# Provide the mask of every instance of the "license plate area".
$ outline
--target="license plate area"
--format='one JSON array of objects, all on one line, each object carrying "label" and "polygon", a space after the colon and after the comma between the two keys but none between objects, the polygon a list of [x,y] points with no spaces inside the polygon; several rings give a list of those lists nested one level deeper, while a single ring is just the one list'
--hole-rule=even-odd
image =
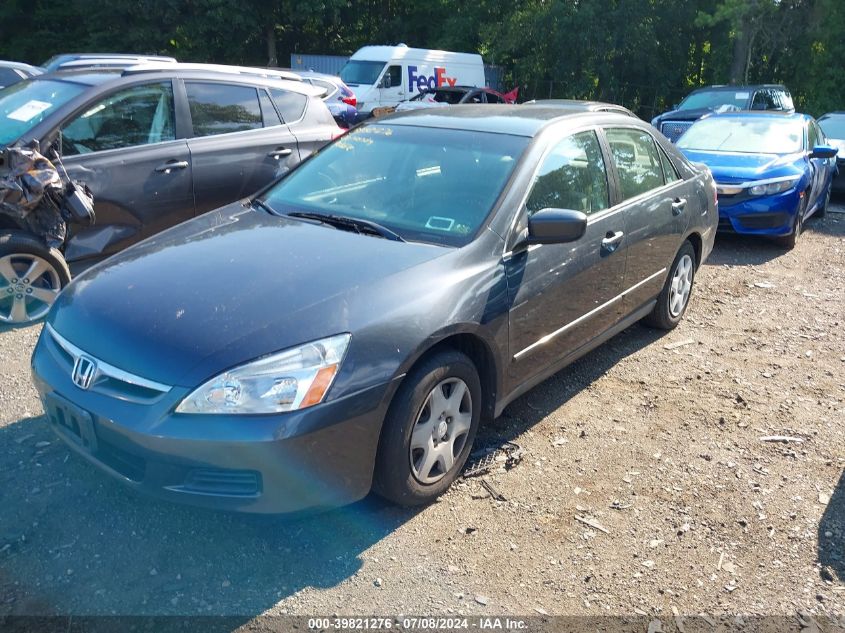
[{"label": "license plate area", "polygon": [[84,410],[56,394],[51,394],[45,397],[44,404],[45,411],[49,421],[56,428],[59,433],[91,453],[97,452],[97,440],[92,416]]}]

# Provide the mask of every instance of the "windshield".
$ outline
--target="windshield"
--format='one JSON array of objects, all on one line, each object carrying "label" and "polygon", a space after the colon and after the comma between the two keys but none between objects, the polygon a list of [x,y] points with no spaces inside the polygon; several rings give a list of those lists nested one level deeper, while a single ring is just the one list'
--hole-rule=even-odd
[{"label": "windshield", "polygon": [[469,242],[485,220],[529,140],[523,137],[457,130],[371,124],[358,128],[322,150],[270,190],[262,201],[278,213],[313,212],[343,216],[375,222],[389,229],[408,241],[420,241],[459,247]]},{"label": "windshield", "polygon": [[693,93],[683,100],[678,107],[679,110],[704,109],[711,109],[724,111],[728,110],[747,109],[747,104],[750,97],[750,92],[746,90],[716,90],[714,91],[704,91]]},{"label": "windshield", "polygon": [[827,138],[839,140],[845,140],[845,116],[832,116],[819,119],[817,122],[822,129]]},{"label": "windshield", "polygon": [[741,118],[713,117],[696,121],[681,137],[677,143],[678,148],[694,150],[749,153],[783,154],[801,151],[803,147],[803,126],[801,121],[780,119],[767,117]]},{"label": "windshield", "polygon": [[66,103],[85,90],[86,86],[61,81],[47,80],[32,80],[21,82],[0,90],[0,144],[8,144],[15,141],[38,124],[51,112]]},{"label": "windshield", "polygon": [[340,76],[344,83],[348,85],[371,85],[375,84],[382,70],[383,70],[387,62],[375,61],[371,61],[349,60],[340,71]]}]

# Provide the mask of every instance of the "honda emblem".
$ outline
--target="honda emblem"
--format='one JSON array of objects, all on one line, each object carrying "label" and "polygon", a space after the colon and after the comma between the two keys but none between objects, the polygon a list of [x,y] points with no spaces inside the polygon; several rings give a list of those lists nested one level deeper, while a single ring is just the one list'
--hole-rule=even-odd
[{"label": "honda emblem", "polygon": [[96,375],[97,371],[96,361],[86,356],[79,356],[75,361],[71,377],[75,385],[81,389],[85,390],[89,389]]}]

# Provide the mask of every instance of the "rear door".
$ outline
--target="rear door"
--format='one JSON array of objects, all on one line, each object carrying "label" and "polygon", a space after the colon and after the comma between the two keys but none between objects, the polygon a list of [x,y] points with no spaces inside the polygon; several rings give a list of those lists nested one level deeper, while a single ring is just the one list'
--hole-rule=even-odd
[{"label": "rear door", "polygon": [[270,88],[269,92],[282,120],[296,139],[299,153],[299,160],[303,160],[329,142],[340,130],[326,104],[316,97],[307,97],[301,94],[274,88]]},{"label": "rear door", "polygon": [[[170,79],[124,87],[91,102],[82,113],[75,115],[61,125],[61,144],[63,161],[71,178],[83,182],[90,187],[94,195],[97,226],[88,230],[100,237],[81,250],[69,247],[68,259],[113,252],[139,240],[194,216],[191,161],[186,140],[176,138],[176,128],[173,85]],[[107,225],[114,228],[107,234],[97,229]],[[85,240],[76,240],[81,245]]]},{"label": "rear door", "polygon": [[588,227],[583,237],[572,243],[533,246],[505,254],[504,260],[508,281],[510,309],[509,320],[510,366],[508,375],[513,387],[521,384],[560,360],[606,330],[619,320],[621,307],[620,295],[624,276],[627,244],[624,214],[610,209],[610,191],[606,161],[596,131],[592,129],[567,136],[554,144],[541,163],[529,194],[517,220],[513,235],[520,235],[527,228],[527,218],[543,208],[562,208],[582,211],[588,215]]},{"label": "rear door", "polygon": [[184,80],[184,88],[190,113],[192,136],[187,142],[193,165],[193,186],[197,215],[249,196],[284,173],[298,162],[300,158],[296,140],[287,125],[283,123],[266,90],[262,87],[231,82]]},{"label": "rear door", "polygon": [[662,287],[689,221],[690,214],[701,213],[699,200],[688,183],[680,178],[674,166],[649,133],[638,127],[609,127],[605,131],[618,184],[618,206],[626,217],[628,253],[624,287],[625,291],[624,311],[627,315],[654,299]]}]

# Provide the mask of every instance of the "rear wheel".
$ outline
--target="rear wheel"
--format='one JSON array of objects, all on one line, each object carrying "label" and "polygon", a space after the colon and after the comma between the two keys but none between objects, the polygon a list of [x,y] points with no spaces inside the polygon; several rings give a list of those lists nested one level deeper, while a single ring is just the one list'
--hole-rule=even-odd
[{"label": "rear wheel", "polygon": [[70,281],[71,275],[64,258],[58,250],[49,248],[39,239],[29,234],[19,231],[0,232],[0,323],[12,325],[22,325],[34,322],[46,315],[60,290]]},{"label": "rear wheel", "polygon": [[696,269],[695,263],[696,259],[695,249],[689,241],[685,241],[679,250],[673,263],[668,277],[652,311],[643,321],[647,325],[661,329],[670,330],[675,328],[682,318],[688,305],[692,290]]},{"label": "rear wheel", "polygon": [[398,504],[412,506],[431,502],[448,488],[460,473],[471,450],[480,418],[482,392],[478,372],[470,359],[462,353],[450,350],[437,353],[425,360],[407,375],[394,398],[384,424],[375,467],[374,489],[378,494]]}]

